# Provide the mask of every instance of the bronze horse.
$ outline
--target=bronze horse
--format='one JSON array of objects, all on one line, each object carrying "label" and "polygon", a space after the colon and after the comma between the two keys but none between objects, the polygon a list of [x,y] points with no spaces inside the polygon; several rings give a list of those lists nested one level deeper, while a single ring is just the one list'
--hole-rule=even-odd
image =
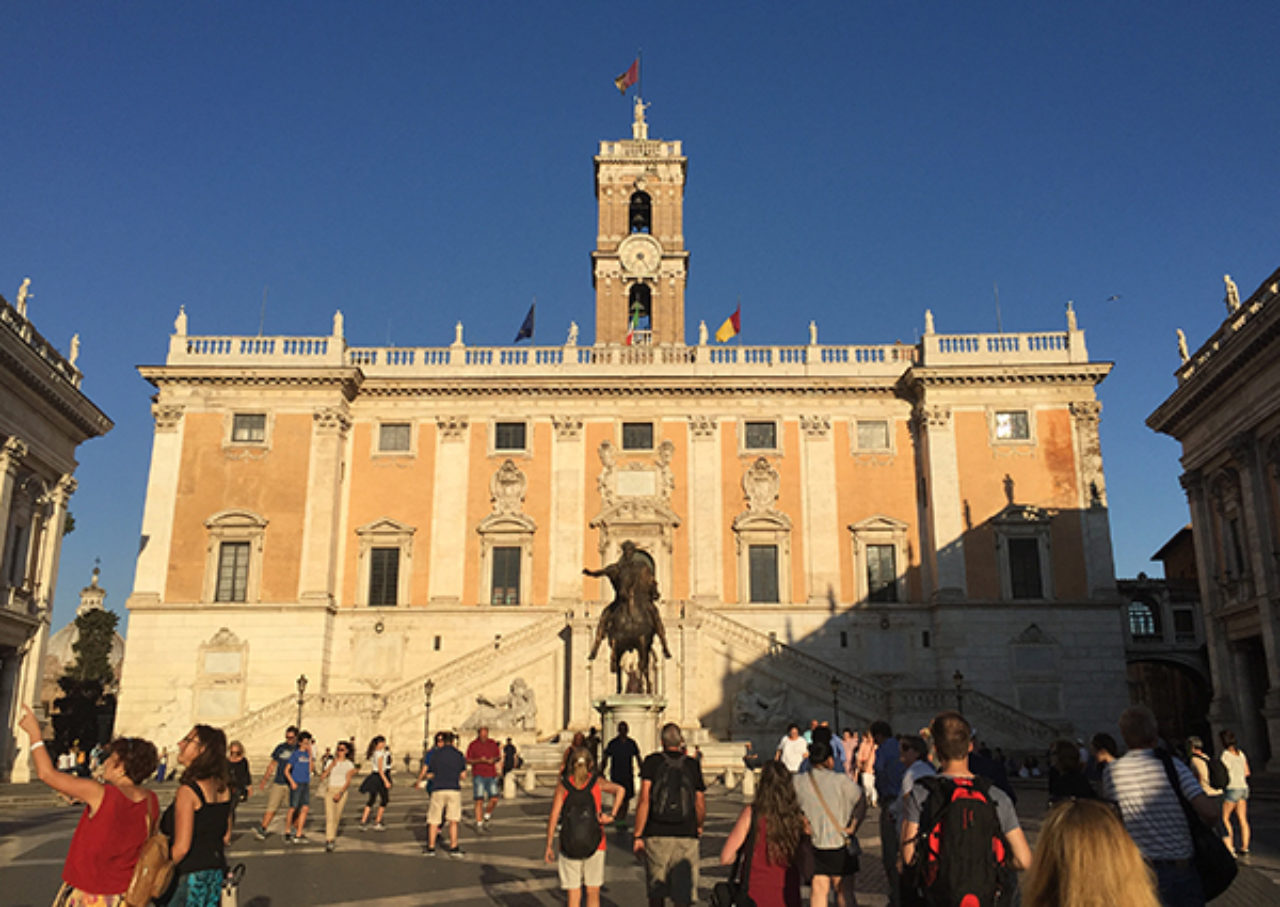
[{"label": "bronze horse", "polygon": [[[623,544],[623,553],[617,562],[599,571],[583,570],[586,575],[609,577],[615,589],[615,598],[602,613],[589,658],[594,659],[602,641],[607,637],[611,647],[611,669],[618,678],[621,693],[653,693],[651,669],[652,647],[655,635],[661,639],[665,653],[670,657],[661,623],[655,604],[659,594],[652,567],[645,557],[636,556],[634,545],[628,542]],[[625,686],[622,681],[621,658],[628,651],[635,651],[639,660],[636,672],[627,676]]]}]

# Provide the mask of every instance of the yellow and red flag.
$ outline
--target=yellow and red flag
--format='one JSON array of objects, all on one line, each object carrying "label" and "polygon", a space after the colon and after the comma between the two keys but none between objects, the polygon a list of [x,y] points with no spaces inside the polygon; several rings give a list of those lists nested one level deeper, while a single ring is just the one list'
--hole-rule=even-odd
[{"label": "yellow and red flag", "polygon": [[740,303],[734,313],[726,319],[716,332],[715,339],[720,343],[726,342],[735,336],[740,333],[741,328],[740,307]]},{"label": "yellow and red flag", "polygon": [[625,94],[628,88],[639,80],[639,73],[640,61],[638,56],[625,72],[615,78],[614,82],[620,93]]}]

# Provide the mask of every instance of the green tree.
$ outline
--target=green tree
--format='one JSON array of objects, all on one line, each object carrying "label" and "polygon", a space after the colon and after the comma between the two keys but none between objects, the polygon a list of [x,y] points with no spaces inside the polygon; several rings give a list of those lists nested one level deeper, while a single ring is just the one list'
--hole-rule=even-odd
[{"label": "green tree", "polygon": [[77,659],[65,674],[72,679],[86,681],[95,681],[104,686],[110,685],[115,678],[110,663],[110,658],[118,617],[115,613],[102,609],[95,608],[80,614],[75,621],[79,637],[72,647]]}]

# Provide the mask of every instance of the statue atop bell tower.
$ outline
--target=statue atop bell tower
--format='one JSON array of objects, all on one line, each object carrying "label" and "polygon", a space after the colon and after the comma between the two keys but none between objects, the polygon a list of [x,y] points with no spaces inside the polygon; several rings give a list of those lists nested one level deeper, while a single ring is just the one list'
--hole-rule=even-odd
[{"label": "statue atop bell tower", "polygon": [[683,245],[683,196],[687,165],[679,141],[649,140],[645,111],[649,105],[636,96],[631,140],[602,141],[595,159],[595,184],[598,207],[598,237],[592,256],[592,274],[596,297],[595,342],[637,345],[684,344],[684,295],[688,269],[688,254]]}]

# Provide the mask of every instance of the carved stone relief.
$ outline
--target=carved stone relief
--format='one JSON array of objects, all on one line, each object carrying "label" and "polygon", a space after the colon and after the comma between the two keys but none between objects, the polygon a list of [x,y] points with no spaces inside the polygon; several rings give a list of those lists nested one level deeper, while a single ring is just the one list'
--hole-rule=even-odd
[{"label": "carved stone relief", "polygon": [[508,515],[521,513],[527,486],[527,479],[523,472],[518,468],[512,459],[507,458],[491,478],[490,485],[491,500],[494,513]]},{"label": "carved stone relief", "polygon": [[758,457],[754,463],[748,468],[742,479],[742,485],[748,511],[754,513],[769,513],[775,510],[773,506],[779,496],[780,482],[780,475],[765,457]]}]

